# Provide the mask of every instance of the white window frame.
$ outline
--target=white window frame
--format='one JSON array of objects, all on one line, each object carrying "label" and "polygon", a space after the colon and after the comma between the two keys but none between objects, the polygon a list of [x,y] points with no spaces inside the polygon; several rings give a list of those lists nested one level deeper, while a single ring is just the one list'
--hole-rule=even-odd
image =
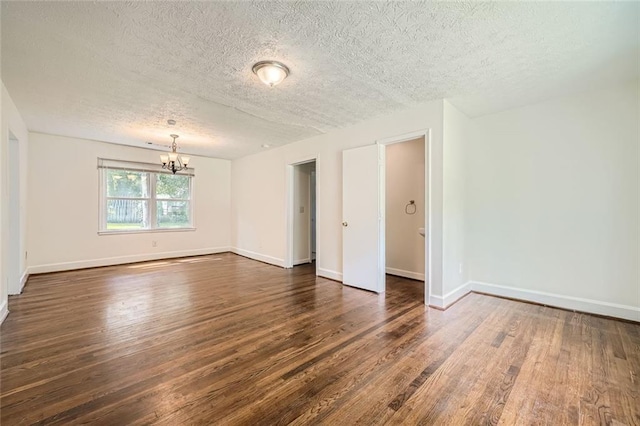
[{"label": "white window frame", "polygon": [[[189,177],[189,199],[172,199],[158,198],[156,193],[158,174],[172,174],[155,164],[126,161],[98,158],[99,190],[99,214],[98,235],[124,234],[195,231],[194,205],[194,184],[195,170],[191,167],[185,171],[175,173]],[[148,228],[126,229],[107,229],[107,201],[115,199],[139,200],[148,202]],[[148,174],[148,197],[107,197],[107,187],[106,174],[109,169],[123,170]],[[185,227],[159,227],[157,221],[157,205],[158,201],[187,201],[189,206],[189,225]]]}]

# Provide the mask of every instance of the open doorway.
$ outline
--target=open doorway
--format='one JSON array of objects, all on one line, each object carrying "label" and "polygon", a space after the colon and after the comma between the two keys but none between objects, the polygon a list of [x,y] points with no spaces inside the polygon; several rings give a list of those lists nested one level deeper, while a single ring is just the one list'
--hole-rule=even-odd
[{"label": "open doorway", "polygon": [[290,211],[291,235],[290,244],[291,248],[290,253],[291,267],[302,265],[312,266],[314,270],[317,254],[317,222],[316,159],[291,165],[290,174],[291,184]]},{"label": "open doorway", "polygon": [[[442,211],[439,189],[432,178],[432,173],[442,169],[442,160],[432,154],[432,146],[429,128],[378,140],[376,144],[347,149],[342,152],[342,256],[343,260],[342,282],[346,285],[383,294],[386,290],[386,178],[386,147],[420,138],[424,147],[422,161],[424,172],[424,196],[421,204],[417,195],[413,199],[410,195],[401,206],[403,210],[412,198],[418,211],[424,212],[424,237],[419,233],[420,227],[415,229],[417,241],[424,245],[424,260],[423,281],[417,283],[421,288],[425,304],[429,303],[432,283],[437,285],[441,278],[437,263],[442,257],[442,245],[432,244],[434,238],[439,238],[442,233],[441,224],[434,212]],[[419,299],[419,292],[413,296],[414,300]]]},{"label": "open doorway", "polygon": [[425,172],[425,136],[385,145],[385,254],[386,292],[400,293],[409,298],[423,301],[425,297],[426,255],[425,232],[427,215],[425,209],[427,199]]}]

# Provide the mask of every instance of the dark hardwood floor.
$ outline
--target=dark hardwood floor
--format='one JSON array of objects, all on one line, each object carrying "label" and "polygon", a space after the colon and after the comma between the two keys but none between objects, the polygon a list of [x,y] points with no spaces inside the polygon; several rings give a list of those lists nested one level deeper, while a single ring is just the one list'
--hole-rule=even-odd
[{"label": "dark hardwood floor", "polygon": [[57,424],[92,423],[115,425],[157,423],[171,425],[206,424],[455,424],[617,424],[640,425],[640,325],[471,293],[445,312],[426,308],[422,302],[422,286],[408,280],[389,279],[387,294],[379,296],[316,277],[311,266],[285,270],[231,254],[225,254],[32,276],[22,295],[10,298],[10,314],[1,328],[1,425],[37,423]]}]

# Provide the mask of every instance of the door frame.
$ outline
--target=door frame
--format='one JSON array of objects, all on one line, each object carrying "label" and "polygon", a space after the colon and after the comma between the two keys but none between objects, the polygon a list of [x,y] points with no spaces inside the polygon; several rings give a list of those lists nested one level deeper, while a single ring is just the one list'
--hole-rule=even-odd
[{"label": "door frame", "polygon": [[[293,253],[294,225],[295,208],[294,203],[294,167],[300,165],[308,163],[315,162],[316,182],[315,180],[316,209],[315,213],[316,241],[316,265],[320,265],[321,254],[319,237],[320,233],[320,210],[318,207],[320,204],[320,175],[320,158],[319,154],[309,154],[309,155],[298,157],[293,160],[288,160],[285,169],[285,249],[284,268],[293,268],[294,257]],[[318,267],[316,267],[316,277],[318,274]]]},{"label": "door frame", "polygon": [[22,292],[24,282],[22,278],[23,272],[20,267],[22,262],[22,238],[21,207],[21,189],[22,184],[21,179],[21,144],[19,140],[9,128],[8,133],[6,154],[5,173],[7,196],[7,208],[4,212],[7,216],[6,220],[7,228],[7,233],[4,237],[5,241],[4,247],[7,284],[7,291],[8,295],[16,295]]},{"label": "door frame", "polygon": [[[424,138],[425,148],[425,201],[424,209],[425,213],[426,228],[425,243],[425,260],[424,303],[428,305],[431,298],[432,278],[432,260],[434,257],[432,240],[433,214],[433,203],[431,198],[433,195],[433,182],[432,173],[434,169],[434,159],[432,153],[431,129],[429,128],[376,140],[376,144],[385,146],[410,141],[422,137]],[[385,256],[382,256],[381,269],[380,273],[386,274],[386,246],[385,249]],[[383,194],[386,181],[386,175],[385,180],[379,187],[379,194]],[[385,220],[386,222],[386,205],[382,204]],[[386,168],[386,155],[383,159],[385,170]],[[384,233],[384,230],[379,231]]]}]

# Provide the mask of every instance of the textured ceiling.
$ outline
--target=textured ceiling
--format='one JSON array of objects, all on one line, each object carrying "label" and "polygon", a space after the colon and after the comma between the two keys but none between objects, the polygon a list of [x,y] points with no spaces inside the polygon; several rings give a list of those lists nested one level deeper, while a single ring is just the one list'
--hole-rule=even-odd
[{"label": "textured ceiling", "polygon": [[[376,116],[436,99],[447,98],[472,117],[548,98],[633,78],[638,75],[638,3],[493,3],[337,2],[1,2],[2,78],[30,130],[139,146],[148,141],[168,146],[168,133],[178,132],[183,151],[223,158],[235,158],[261,150],[261,144],[282,145]],[[277,59],[289,65],[292,75],[279,86],[269,90],[251,72],[252,63],[266,59]],[[174,129],[167,128],[166,119],[178,120]]]}]

